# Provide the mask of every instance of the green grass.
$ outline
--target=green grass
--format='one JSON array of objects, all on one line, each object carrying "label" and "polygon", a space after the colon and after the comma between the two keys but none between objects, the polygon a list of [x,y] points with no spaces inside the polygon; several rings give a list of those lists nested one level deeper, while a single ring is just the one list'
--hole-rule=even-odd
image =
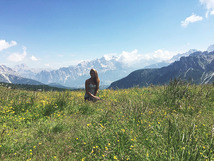
[{"label": "green grass", "polygon": [[148,160],[210,160],[214,160],[214,134],[212,131],[214,123],[214,85],[192,85],[179,81],[175,81],[166,86],[153,86],[145,88],[135,88],[123,90],[99,90],[99,96],[103,101],[92,102],[84,101],[84,91],[43,92],[27,91],[0,87],[0,160],[10,161],[23,160],[54,160],[58,161],[63,160]]}]

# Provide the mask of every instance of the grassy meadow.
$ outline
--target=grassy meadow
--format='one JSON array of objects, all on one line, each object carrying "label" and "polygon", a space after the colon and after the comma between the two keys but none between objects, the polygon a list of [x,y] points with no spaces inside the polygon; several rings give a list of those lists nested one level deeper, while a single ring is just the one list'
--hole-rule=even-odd
[{"label": "grassy meadow", "polygon": [[214,85],[192,85],[178,81],[174,81],[167,86],[153,86],[142,88],[136,88],[116,90],[100,90],[98,96],[102,98],[102,101],[92,102],[84,101],[84,91],[40,92],[11,89],[4,87],[0,87],[0,160],[7,161],[31,161],[58,161],[65,160],[84,161],[105,160],[109,161],[123,160],[142,161],[147,160],[151,161],[156,160],[177,160],[181,161],[194,160],[214,160]]}]

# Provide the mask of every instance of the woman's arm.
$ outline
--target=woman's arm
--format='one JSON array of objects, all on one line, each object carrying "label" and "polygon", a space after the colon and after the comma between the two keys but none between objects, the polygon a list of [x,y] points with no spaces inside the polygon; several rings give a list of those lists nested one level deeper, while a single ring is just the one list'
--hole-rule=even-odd
[{"label": "woman's arm", "polygon": [[99,83],[101,82],[97,82],[97,83],[94,96],[96,96],[97,93],[99,88]]}]

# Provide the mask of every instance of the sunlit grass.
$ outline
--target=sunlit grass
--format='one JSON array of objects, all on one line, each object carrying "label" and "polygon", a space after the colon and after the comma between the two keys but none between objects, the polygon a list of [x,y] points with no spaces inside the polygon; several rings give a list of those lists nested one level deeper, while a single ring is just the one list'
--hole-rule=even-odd
[{"label": "sunlit grass", "polygon": [[98,92],[103,101],[92,102],[84,101],[84,91],[46,92],[36,92],[8,89],[0,86],[0,160],[87,160],[214,160],[214,148],[213,139],[214,135],[212,131],[214,123],[214,89],[212,85],[197,86],[178,82],[173,82],[168,86],[153,86],[145,88],[135,88],[123,90],[102,90]]}]

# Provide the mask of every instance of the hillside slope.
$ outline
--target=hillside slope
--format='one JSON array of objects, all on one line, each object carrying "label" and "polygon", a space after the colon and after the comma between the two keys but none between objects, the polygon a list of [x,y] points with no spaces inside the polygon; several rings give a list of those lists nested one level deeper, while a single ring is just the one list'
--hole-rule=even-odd
[{"label": "hillside slope", "polygon": [[130,88],[136,86],[147,86],[151,84],[156,85],[167,84],[172,79],[180,77],[181,79],[191,81],[192,83],[199,84],[203,84],[212,83],[214,80],[214,52],[209,52],[205,51],[207,52],[196,52],[187,57],[181,57],[181,59],[180,60],[173,63],[166,67],[164,67],[157,69],[145,69],[137,70],[133,72],[126,77],[117,81],[113,82],[109,87],[114,89],[121,88]]}]

